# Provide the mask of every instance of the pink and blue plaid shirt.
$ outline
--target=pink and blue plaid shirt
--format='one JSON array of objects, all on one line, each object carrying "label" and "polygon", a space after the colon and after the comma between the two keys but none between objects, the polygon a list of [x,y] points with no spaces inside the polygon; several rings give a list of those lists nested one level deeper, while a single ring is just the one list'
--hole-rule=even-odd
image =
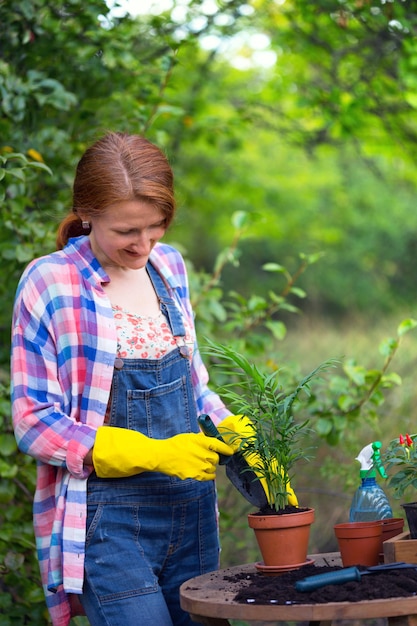
[{"label": "pink and blue plaid shirt", "polygon": [[[93,445],[97,428],[102,425],[110,393],[116,349],[116,332],[111,305],[101,285],[110,279],[92,254],[88,237],[84,236],[70,240],[64,249],[31,262],[22,275],[16,294],[12,333],[12,413],[16,438],[20,449],[37,460],[37,482],[34,500],[34,527],[43,586],[53,626],[67,626],[70,621],[70,609],[67,593],[82,593],[86,523],[86,481],[91,470],[83,465],[84,458]],[[158,243],[151,252],[150,260],[165,280],[180,310],[188,321],[195,337],[185,264],[179,252],[170,246]],[[198,413],[209,413],[217,423],[230,413],[217,395],[208,388],[208,375],[196,346],[192,363],[192,381]]]}]

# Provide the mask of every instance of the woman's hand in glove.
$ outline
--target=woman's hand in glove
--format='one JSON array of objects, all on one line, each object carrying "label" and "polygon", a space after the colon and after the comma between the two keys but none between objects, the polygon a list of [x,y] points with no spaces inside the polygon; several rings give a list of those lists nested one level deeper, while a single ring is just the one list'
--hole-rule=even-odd
[{"label": "woman's hand in glove", "polygon": [[[217,425],[217,427],[223,438],[235,451],[239,450],[242,440],[249,438],[254,436],[255,430],[254,425],[248,417],[243,415],[230,415]],[[243,452],[243,456],[248,464],[255,472],[258,476],[268,499],[269,497],[269,492],[266,480],[255,470],[259,466],[260,460],[256,452],[247,453]],[[298,500],[296,495],[291,486],[290,481],[286,485],[289,505],[298,506]],[[276,471],[281,471],[278,467],[276,461],[273,465]]]},{"label": "woman's hand in glove", "polygon": [[192,478],[202,481],[215,479],[216,467],[219,461],[219,454],[233,455],[233,448],[218,439],[207,437],[202,433],[184,433],[162,440],[150,438],[138,432],[116,427],[103,426],[98,428],[92,455],[94,468],[98,476],[102,478],[113,478],[130,476],[147,471],[154,471],[177,477],[181,479]]}]

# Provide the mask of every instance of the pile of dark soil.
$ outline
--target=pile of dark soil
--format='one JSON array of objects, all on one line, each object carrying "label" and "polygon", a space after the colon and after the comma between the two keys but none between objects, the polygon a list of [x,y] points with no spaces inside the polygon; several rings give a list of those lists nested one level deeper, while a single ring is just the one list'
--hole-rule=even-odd
[{"label": "pile of dark soil", "polygon": [[[343,568],[336,566],[319,568],[312,565],[306,565],[297,570],[276,576],[266,575],[262,573],[244,574],[233,576],[225,576],[225,580],[234,583],[242,581],[241,588],[233,599],[238,603],[264,604],[313,604],[335,602],[355,602],[363,600],[381,599],[413,596],[417,594],[417,568],[400,569],[362,575],[360,581],[355,581],[338,584],[327,585],[310,592],[300,592],[295,589],[295,582],[308,576],[318,574],[337,571]],[[363,566],[358,566],[359,571],[367,571]]]}]

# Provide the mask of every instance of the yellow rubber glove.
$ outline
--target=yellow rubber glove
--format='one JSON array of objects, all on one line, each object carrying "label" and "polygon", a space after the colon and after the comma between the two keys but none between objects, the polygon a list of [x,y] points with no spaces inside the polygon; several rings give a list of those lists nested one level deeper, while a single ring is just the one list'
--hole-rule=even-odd
[{"label": "yellow rubber glove", "polygon": [[214,480],[216,468],[219,461],[219,454],[232,455],[234,450],[228,445],[214,438],[207,437],[202,433],[185,433],[163,440],[149,438],[140,432],[115,427],[103,426],[98,428],[92,455],[93,463],[97,475],[101,478],[110,478],[127,477],[147,471],[156,471],[182,479],[191,478],[202,481]]},{"label": "yellow rubber glove", "polygon": [[[225,442],[231,446],[235,452],[239,449],[241,442],[243,438],[252,436],[254,431],[254,425],[248,417],[240,415],[231,415],[218,424],[217,428]],[[261,477],[255,468],[260,462],[259,456],[255,453],[247,453],[243,455],[248,464],[258,476],[261,483],[268,498],[269,492],[265,479]],[[298,499],[289,482],[287,484],[288,499],[289,505],[298,506]]]}]

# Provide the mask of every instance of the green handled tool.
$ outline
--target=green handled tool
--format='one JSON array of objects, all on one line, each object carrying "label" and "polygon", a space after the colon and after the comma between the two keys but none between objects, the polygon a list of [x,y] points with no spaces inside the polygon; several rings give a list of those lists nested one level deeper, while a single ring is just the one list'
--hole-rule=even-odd
[{"label": "green handled tool", "polygon": [[[220,455],[219,463],[225,465],[226,475],[236,489],[245,497],[247,501],[261,509],[269,504],[263,487],[256,474],[249,465],[242,454],[236,451],[232,456]],[[223,442],[222,436],[208,414],[203,414],[198,417],[198,421],[202,431],[207,436],[217,438]]]},{"label": "green handled tool", "polygon": [[373,566],[360,570],[356,567],[343,568],[334,572],[330,572],[309,576],[296,582],[295,587],[297,591],[306,592],[312,591],[326,585],[339,584],[354,581],[360,581],[363,575],[372,574],[397,569],[417,569],[417,564],[411,564],[403,562],[396,562]]}]

